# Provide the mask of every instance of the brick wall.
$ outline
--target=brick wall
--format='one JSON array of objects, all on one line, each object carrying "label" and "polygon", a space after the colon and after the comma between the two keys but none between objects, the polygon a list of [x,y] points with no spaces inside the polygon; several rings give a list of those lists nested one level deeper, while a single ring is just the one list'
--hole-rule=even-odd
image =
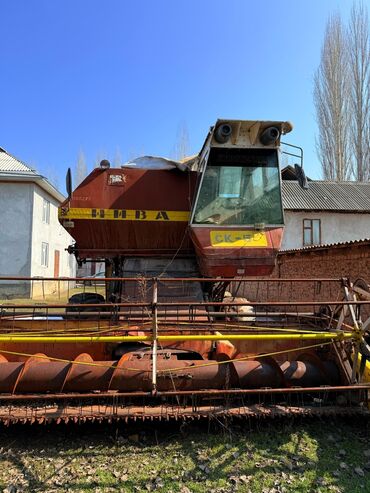
[{"label": "brick wall", "polygon": [[370,241],[348,244],[331,246],[298,251],[294,252],[280,253],[277,260],[277,266],[273,276],[294,278],[301,277],[309,278],[328,277],[349,277],[354,280],[360,277],[370,280]]},{"label": "brick wall", "polygon": [[[252,301],[313,301],[317,302],[339,300],[343,299],[343,292],[340,282],[315,281],[319,278],[338,278],[349,277],[353,282],[360,277],[370,282],[370,240],[357,242],[288,252],[282,252],[278,255],[277,264],[271,277],[256,281],[252,281],[240,286],[237,296],[243,296]],[[313,281],[305,282],[296,281],[300,278],[311,279]],[[291,279],[291,282],[274,281],[274,279]],[[233,286],[234,293],[237,284]]]}]

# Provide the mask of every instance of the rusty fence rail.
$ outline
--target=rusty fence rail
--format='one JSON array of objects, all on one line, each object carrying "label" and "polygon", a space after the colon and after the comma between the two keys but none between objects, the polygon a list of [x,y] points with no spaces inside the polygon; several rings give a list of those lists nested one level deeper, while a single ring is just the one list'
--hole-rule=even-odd
[{"label": "rusty fence rail", "polygon": [[[130,299],[111,302],[89,303],[60,302],[37,300],[18,300],[14,302],[10,299],[0,300],[0,323],[9,320],[18,320],[28,318],[34,320],[42,318],[56,321],[58,318],[71,321],[96,320],[98,324],[110,321],[114,323],[126,321],[134,323],[143,323],[156,317],[158,322],[199,322],[212,323],[225,320],[232,321],[235,314],[250,322],[252,317],[276,319],[284,317],[287,324],[289,317],[294,317],[306,322],[308,317],[314,318],[321,309],[321,318],[326,308],[328,320],[334,311],[349,306],[361,309],[370,304],[370,297],[358,299],[345,297],[344,289],[347,285],[352,293],[349,279],[329,278],[266,279],[246,278],[221,279],[217,278],[169,278],[161,277],[144,278],[140,277],[118,278],[99,278],[99,283],[121,282],[133,287]],[[181,286],[186,286],[192,283],[212,284],[221,282],[232,288],[234,298],[226,297],[223,301],[191,300],[183,301],[188,291],[181,292]],[[97,282],[96,278],[57,277],[0,276],[0,288],[4,282],[58,283]],[[304,286],[306,291],[312,292],[311,297],[305,297],[305,301],[293,298],[297,290],[297,286]],[[237,294],[241,286],[252,295],[245,298]],[[180,287],[176,297],[171,297],[171,287],[175,284]],[[271,286],[277,287],[276,292],[272,292]],[[333,287],[329,292],[327,286]],[[273,320],[268,321],[273,326]]]},{"label": "rusty fence rail", "polygon": [[[349,280],[339,279],[222,279],[184,278],[137,278],[100,278],[99,282],[122,282],[134,286],[133,294],[141,293],[146,300],[131,300],[96,303],[28,303],[22,302],[12,303],[8,300],[0,305],[0,343],[31,343],[39,339],[40,343],[71,342],[148,342],[152,355],[150,364],[151,393],[157,393],[158,353],[161,342],[178,341],[267,340],[300,340],[316,339],[319,343],[306,347],[310,348],[348,339],[352,340],[361,327],[357,323],[360,308],[370,305],[366,292],[360,297]],[[200,283],[221,283],[236,285],[236,292],[220,301],[204,300],[182,300],[181,289],[177,293],[179,299],[166,300],[161,297],[163,291],[169,299],[166,287]],[[297,282],[313,290],[312,299],[306,300],[279,299],[265,300],[266,290],[270,283],[283,290],[287,286],[292,293]],[[79,278],[38,278],[0,277],[0,282],[74,282]],[[83,364],[101,366],[99,362],[80,362],[78,358],[73,362],[60,360],[50,364],[50,369],[62,365],[65,373],[69,375],[70,368],[77,369]],[[251,292],[252,285],[263,291],[262,299],[237,297],[239,286],[244,286]],[[323,285],[334,285],[335,298],[328,297]],[[353,369],[357,369],[358,351],[354,357]],[[349,327],[346,321],[350,316],[355,324]],[[33,371],[31,358],[27,368],[29,372]],[[25,382],[26,370],[19,366]],[[116,369],[113,361],[109,361],[112,372]],[[64,376],[60,389],[64,389],[65,381]],[[18,379],[14,384],[13,394],[18,383]],[[38,365],[41,373],[44,365]],[[94,278],[84,278],[84,280],[97,280]],[[239,311],[248,307],[249,311]],[[289,348],[281,352],[293,351]],[[33,334],[25,334],[28,330]]]}]

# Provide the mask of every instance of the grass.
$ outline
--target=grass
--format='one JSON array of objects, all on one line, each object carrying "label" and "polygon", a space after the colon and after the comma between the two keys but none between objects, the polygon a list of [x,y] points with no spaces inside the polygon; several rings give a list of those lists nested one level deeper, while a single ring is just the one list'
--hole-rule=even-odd
[{"label": "grass", "polygon": [[47,303],[52,304],[63,304],[68,303],[68,299],[73,295],[78,293],[91,292],[100,294],[105,296],[105,286],[101,285],[95,286],[86,286],[80,285],[71,289],[67,290],[58,292],[57,290],[51,293],[45,293],[45,296],[40,295],[33,298],[12,298],[8,299],[0,297],[0,303],[9,304],[22,304],[31,305],[36,303],[39,304]]},{"label": "grass", "polygon": [[[86,286],[82,285],[79,285],[64,291],[56,291],[51,293],[47,293],[43,296],[39,296],[32,298],[15,298],[5,299],[0,297],[0,312],[1,310],[1,305],[15,305],[35,306],[42,311],[44,305],[54,305],[67,304],[70,297],[76,294],[88,292],[97,293],[105,297],[105,286],[103,285]],[[48,308],[48,315],[56,314],[61,312],[61,308]],[[29,312],[30,308],[22,308],[17,310],[20,313],[25,312]],[[12,310],[10,308],[9,313],[11,314]]]},{"label": "grass", "polygon": [[367,423],[343,421],[317,421],[308,420],[299,422],[261,422],[251,425],[247,422],[240,426],[213,428],[210,432],[207,427],[175,427],[127,428],[101,425],[39,427],[14,427],[0,432],[0,484],[5,491],[54,492],[132,492],[159,491],[165,493],[229,493],[233,492],[258,493],[309,493],[344,492],[357,493],[370,491],[369,457],[370,451]]}]

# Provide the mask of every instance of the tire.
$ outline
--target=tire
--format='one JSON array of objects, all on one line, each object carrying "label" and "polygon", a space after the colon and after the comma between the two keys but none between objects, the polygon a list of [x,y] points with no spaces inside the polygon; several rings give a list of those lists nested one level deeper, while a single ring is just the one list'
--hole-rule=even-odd
[{"label": "tire", "polygon": [[[83,313],[84,311],[91,312],[105,312],[110,311],[110,307],[100,307],[78,306],[74,306],[68,307],[67,305],[65,318],[75,318],[76,316],[80,319],[92,319],[97,318],[93,315],[84,315]],[[74,295],[69,298],[68,303],[72,305],[104,304],[105,302],[105,297],[97,293],[92,293],[86,292],[84,293],[79,293]]]}]

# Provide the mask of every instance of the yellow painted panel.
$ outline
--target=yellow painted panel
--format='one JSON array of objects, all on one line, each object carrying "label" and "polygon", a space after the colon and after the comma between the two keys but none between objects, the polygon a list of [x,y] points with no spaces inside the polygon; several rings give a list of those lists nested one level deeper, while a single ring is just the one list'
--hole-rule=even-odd
[{"label": "yellow painted panel", "polygon": [[[370,362],[368,361],[366,361],[363,375],[362,376],[362,382],[369,383],[370,383]],[[360,370],[360,363],[361,357],[359,357],[359,359],[357,369]]]},{"label": "yellow painted panel", "polygon": [[71,208],[62,212],[61,207],[59,210],[59,219],[63,219],[70,220],[74,219],[117,220],[122,221],[126,220],[131,221],[177,221],[184,222],[189,220],[189,211],[171,211],[149,210],[108,209],[90,208]]},{"label": "yellow painted panel", "polygon": [[216,231],[211,231],[210,235],[211,241],[211,245],[214,247],[230,248],[239,247],[245,248],[252,247],[263,247],[268,246],[267,238],[266,233],[258,231],[244,230],[232,230],[234,231],[226,230],[218,230]]}]

